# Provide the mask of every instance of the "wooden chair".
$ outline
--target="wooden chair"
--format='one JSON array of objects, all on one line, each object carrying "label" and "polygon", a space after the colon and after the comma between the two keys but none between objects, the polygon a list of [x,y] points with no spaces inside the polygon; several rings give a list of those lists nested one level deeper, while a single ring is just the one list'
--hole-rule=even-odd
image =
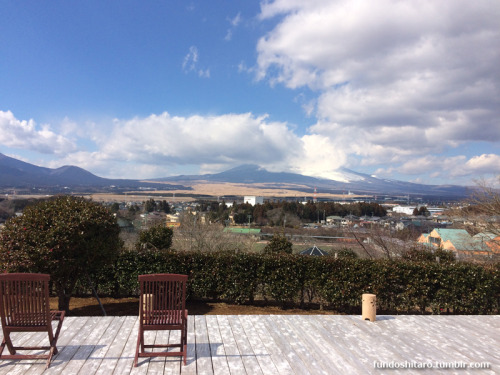
[{"label": "wooden chair", "polygon": [[[51,311],[49,303],[49,285],[50,275],[46,274],[12,273],[0,275],[0,311],[3,334],[3,339],[0,350],[0,359],[47,359],[46,368],[49,367],[53,355],[58,353],[56,345],[65,315],[65,311]],[[48,332],[49,346],[31,347],[14,346],[10,336],[10,332]],[[48,350],[49,354],[16,354],[16,350]],[[54,335],[52,325],[52,320],[59,321]],[[2,355],[6,345],[11,355]]]},{"label": "wooden chair", "polygon": [[[149,275],[139,275],[140,292],[139,323],[139,331],[134,366],[137,366],[138,361],[138,357],[173,356],[183,356],[183,363],[186,364],[187,354],[187,322],[188,312],[185,307],[186,293],[187,275],[167,274],[153,274]],[[146,345],[144,339],[144,332],[148,330],[179,330],[181,334],[181,341],[177,344],[166,344]],[[167,348],[167,351],[155,352],[146,352],[145,348]],[[171,347],[179,347],[179,351],[168,351]]]}]

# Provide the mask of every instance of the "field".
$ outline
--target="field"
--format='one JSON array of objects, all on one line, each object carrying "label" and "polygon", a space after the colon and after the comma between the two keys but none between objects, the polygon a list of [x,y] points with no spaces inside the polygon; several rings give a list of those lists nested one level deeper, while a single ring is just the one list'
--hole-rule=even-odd
[{"label": "field", "polygon": [[[186,182],[179,182],[183,185],[192,188],[192,190],[155,190],[154,192],[136,191],[132,191],[128,192],[123,195],[115,195],[106,193],[92,194],[92,199],[96,201],[123,201],[123,200],[140,202],[150,198],[179,202],[193,201],[201,196],[212,197],[222,199],[226,197],[260,196],[278,198],[292,198],[308,200],[312,199],[313,195],[308,187],[300,185],[296,185],[284,184],[278,188],[276,184],[248,184],[226,183],[218,183],[203,181],[190,181]],[[317,193],[316,198],[336,199],[365,197],[367,196],[323,193]],[[166,187],[171,184],[165,183]]]}]

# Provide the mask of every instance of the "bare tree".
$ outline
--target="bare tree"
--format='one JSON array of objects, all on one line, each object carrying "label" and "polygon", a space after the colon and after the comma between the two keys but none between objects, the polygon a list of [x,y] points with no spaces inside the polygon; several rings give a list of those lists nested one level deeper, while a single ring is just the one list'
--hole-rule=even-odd
[{"label": "bare tree", "polygon": [[[490,185],[486,181],[482,180],[482,181],[477,182],[477,187],[469,200],[470,206],[468,211],[474,218],[480,222],[485,231],[492,234],[496,237],[500,237],[500,190]],[[500,176],[498,176],[498,181],[500,185]]]},{"label": "bare tree", "polygon": [[384,258],[391,259],[402,256],[402,255],[418,246],[413,235],[410,231],[400,232],[398,233],[390,230],[379,225],[373,225],[368,228],[363,228],[362,231],[357,231],[352,228],[348,230],[349,235],[353,237],[369,258]]},{"label": "bare tree", "polygon": [[257,240],[250,236],[233,234],[224,232],[224,226],[219,223],[213,223],[207,222],[198,214],[187,213],[181,214],[180,223],[180,227],[175,229],[172,248],[177,250],[192,251],[202,251],[206,252],[215,251],[248,251],[252,249],[253,245]]}]

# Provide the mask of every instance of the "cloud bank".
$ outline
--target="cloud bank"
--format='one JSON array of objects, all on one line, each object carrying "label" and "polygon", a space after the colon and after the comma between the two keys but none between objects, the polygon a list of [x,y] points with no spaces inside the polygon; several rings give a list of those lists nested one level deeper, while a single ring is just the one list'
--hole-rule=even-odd
[{"label": "cloud bank", "polygon": [[[264,19],[280,17],[276,26],[258,42],[257,78],[294,89],[311,89],[317,96],[314,113],[319,121],[308,129],[311,134],[325,137],[341,148],[338,152],[357,157],[361,165],[393,164],[393,169],[412,174],[422,169],[422,162],[429,159],[438,160],[439,154],[468,142],[488,142],[492,144],[500,142],[500,49],[495,46],[500,45],[500,4],[489,1],[430,1],[406,2],[387,0],[373,2],[317,0],[305,2],[299,1],[277,0],[263,3],[260,17]],[[499,155],[475,155],[464,167],[464,174],[477,164],[486,172],[496,172],[494,162]],[[337,142],[340,137],[346,142]]]}]

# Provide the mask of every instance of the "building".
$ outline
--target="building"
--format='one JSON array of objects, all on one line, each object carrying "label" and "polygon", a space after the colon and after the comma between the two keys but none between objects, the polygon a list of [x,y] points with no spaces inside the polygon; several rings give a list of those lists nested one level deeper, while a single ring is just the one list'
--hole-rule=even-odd
[{"label": "building", "polygon": [[[414,210],[419,208],[423,206],[420,205],[416,206],[403,206],[400,205],[392,207],[392,211],[395,213],[400,213],[406,215],[413,215]],[[442,214],[444,210],[444,208],[436,207],[432,207],[426,206],[424,205],[429,213],[433,216]]]},{"label": "building", "polygon": [[301,255],[322,256],[328,255],[329,254],[325,251],[319,248],[315,245],[312,247],[304,250],[299,253]]},{"label": "building", "polygon": [[166,217],[166,226],[172,228],[176,228],[180,227],[180,219],[178,214],[173,215],[171,214],[167,214]]},{"label": "building", "polygon": [[260,196],[244,196],[244,203],[247,203],[253,206],[254,206],[257,204],[263,204],[264,202],[264,197]]},{"label": "building", "polygon": [[472,238],[466,230],[462,229],[455,229],[435,228],[428,234],[423,234],[419,237],[418,242],[425,244],[429,244],[437,248],[440,247],[445,250],[449,250],[453,251],[464,250],[471,247]]},{"label": "building", "polygon": [[485,256],[492,256],[500,253],[500,249],[495,239],[495,236],[487,233],[480,233],[472,237],[465,229],[457,229],[435,228],[428,234],[422,234],[419,238],[417,242],[437,248],[441,248],[445,250],[452,251],[460,255],[469,256],[474,256],[478,255]]}]

